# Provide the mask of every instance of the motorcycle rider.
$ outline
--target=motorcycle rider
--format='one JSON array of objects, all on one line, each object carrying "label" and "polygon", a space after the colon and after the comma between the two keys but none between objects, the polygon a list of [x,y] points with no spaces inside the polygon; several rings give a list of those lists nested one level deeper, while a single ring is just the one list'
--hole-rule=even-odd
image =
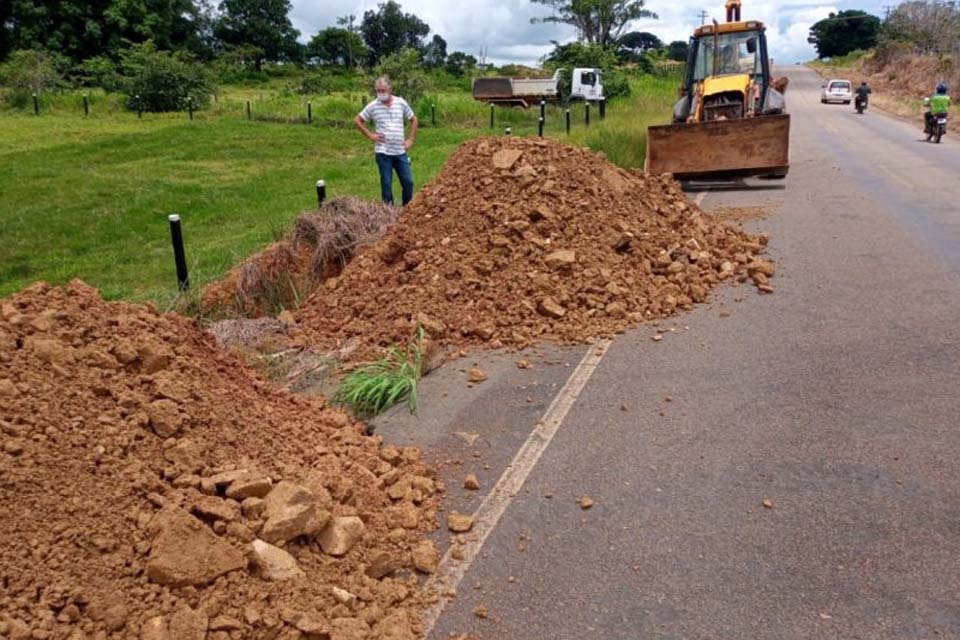
[{"label": "motorcycle rider", "polygon": [[925,104],[929,100],[929,108],[925,115],[926,125],[925,129],[928,133],[932,130],[933,124],[938,116],[947,115],[951,105],[951,101],[946,84],[941,82],[936,88],[936,93],[930,98],[925,100]]},{"label": "motorcycle rider", "polygon": [[872,92],[866,81],[862,81],[860,86],[856,89],[856,106],[858,109],[862,102],[865,108],[868,103],[868,97]]}]

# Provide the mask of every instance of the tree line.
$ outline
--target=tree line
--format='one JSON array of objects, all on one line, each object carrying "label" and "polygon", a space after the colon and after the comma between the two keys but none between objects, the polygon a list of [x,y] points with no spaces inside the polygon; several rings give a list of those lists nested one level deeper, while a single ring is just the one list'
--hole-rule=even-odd
[{"label": "tree line", "polygon": [[846,10],[833,13],[811,27],[809,41],[815,45],[819,59],[836,57],[879,47],[884,50],[903,48],[926,54],[945,55],[960,52],[960,4],[952,0],[911,0],[897,5],[884,19],[861,10]]},{"label": "tree line", "polygon": [[[418,16],[407,12],[394,0],[388,0],[361,15],[340,16],[335,24],[304,39],[291,23],[291,0],[139,0],[0,0],[0,64],[0,83],[25,91],[40,92],[59,85],[94,86],[130,94],[130,108],[161,110],[180,108],[188,98],[201,107],[213,92],[216,80],[231,81],[260,74],[267,64],[313,69],[390,70],[408,79],[415,93],[418,74],[433,71],[460,78],[490,71],[484,53],[449,52],[447,41]],[[664,43],[652,33],[628,30],[637,19],[656,19],[643,0],[530,0],[550,11],[533,22],[566,24],[575,28],[578,41],[556,46],[542,61],[547,68],[563,66],[598,67],[609,70],[629,63],[649,72],[658,60],[686,60],[687,42]],[[316,77],[304,79],[304,92],[319,92],[324,82]],[[629,91],[626,82],[610,76],[610,93]]]}]

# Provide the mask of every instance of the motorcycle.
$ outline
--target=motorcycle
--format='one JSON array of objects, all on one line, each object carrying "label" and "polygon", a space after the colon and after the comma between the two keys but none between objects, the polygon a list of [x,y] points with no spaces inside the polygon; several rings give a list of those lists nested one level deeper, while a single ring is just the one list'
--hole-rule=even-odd
[{"label": "motorcycle", "polygon": [[946,135],[947,123],[947,114],[942,114],[934,115],[927,113],[925,132],[927,136],[926,140],[929,142],[932,140],[939,145],[943,136]]},{"label": "motorcycle", "polygon": [[862,115],[867,107],[867,99],[858,96],[855,100],[855,109],[858,114]]}]

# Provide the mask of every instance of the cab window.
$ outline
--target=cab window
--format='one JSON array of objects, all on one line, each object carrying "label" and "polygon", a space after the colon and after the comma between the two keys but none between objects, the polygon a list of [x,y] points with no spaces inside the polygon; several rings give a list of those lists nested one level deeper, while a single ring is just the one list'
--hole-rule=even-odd
[{"label": "cab window", "polygon": [[583,72],[581,75],[581,84],[590,86],[594,86],[596,83],[596,74],[593,72]]}]

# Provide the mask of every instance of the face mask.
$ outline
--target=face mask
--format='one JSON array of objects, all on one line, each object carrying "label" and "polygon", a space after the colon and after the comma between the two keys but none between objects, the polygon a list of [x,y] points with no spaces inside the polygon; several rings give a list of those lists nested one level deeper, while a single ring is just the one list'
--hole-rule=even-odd
[{"label": "face mask", "polygon": [[384,102],[384,103],[388,101],[390,97],[390,93],[382,93],[378,92],[377,94],[377,98],[379,102]]}]

